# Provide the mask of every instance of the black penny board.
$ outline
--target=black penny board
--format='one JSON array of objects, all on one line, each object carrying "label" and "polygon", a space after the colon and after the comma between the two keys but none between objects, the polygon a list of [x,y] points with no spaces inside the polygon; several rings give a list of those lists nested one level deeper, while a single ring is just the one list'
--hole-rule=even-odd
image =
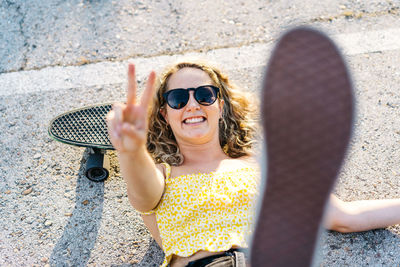
[{"label": "black penny board", "polygon": [[98,104],[96,105],[88,106],[81,108],[72,110],[55,117],[50,123],[48,131],[49,135],[55,140],[66,144],[90,148],[90,154],[86,164],[86,175],[90,180],[97,181],[102,181],[108,178],[109,173],[108,171],[109,161],[108,157],[104,157],[105,153],[105,150],[112,150],[114,149],[110,141],[108,134],[106,122],[106,116],[112,108],[112,104]]}]

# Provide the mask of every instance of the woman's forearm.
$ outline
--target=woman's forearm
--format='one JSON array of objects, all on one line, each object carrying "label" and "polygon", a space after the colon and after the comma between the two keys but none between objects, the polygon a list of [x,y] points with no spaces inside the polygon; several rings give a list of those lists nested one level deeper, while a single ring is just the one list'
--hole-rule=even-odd
[{"label": "woman's forearm", "polygon": [[163,174],[157,168],[146,149],[147,131],[148,120],[147,111],[151,105],[151,101],[154,94],[156,74],[153,70],[150,74],[141,98],[140,102],[136,102],[137,85],[135,67],[132,63],[128,65],[128,86],[126,103],[116,103],[106,117],[108,131],[111,143],[117,151],[119,159],[122,174],[127,185],[128,197],[133,207],[140,211],[147,211],[155,207],[160,199],[164,189],[164,183]]},{"label": "woman's forearm", "polygon": [[364,200],[348,202],[344,202],[333,195],[331,195],[327,208],[324,224],[327,229],[333,230],[345,233],[365,231],[379,228],[383,228],[400,223],[400,199],[372,200]]},{"label": "woman's forearm", "polygon": [[355,232],[363,231],[380,228],[384,228],[396,224],[400,224],[400,199],[386,199],[384,200],[363,200],[359,201],[347,202],[350,211],[353,218],[353,222],[350,228]]},{"label": "woman's forearm", "polygon": [[160,170],[158,170],[153,160],[147,151],[144,149],[134,154],[126,153],[118,153],[121,172],[127,186],[128,196],[130,202],[134,208],[140,211],[148,211],[155,207],[162,195],[164,188],[164,177]]}]

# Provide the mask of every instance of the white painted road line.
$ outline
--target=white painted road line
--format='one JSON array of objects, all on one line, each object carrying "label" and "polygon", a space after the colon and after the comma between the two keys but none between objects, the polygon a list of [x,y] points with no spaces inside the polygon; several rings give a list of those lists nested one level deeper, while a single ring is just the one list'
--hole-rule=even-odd
[{"label": "white painted road line", "polygon": [[[205,53],[188,53],[184,55],[164,56],[145,58],[133,58],[130,60],[122,62],[104,62],[78,66],[58,67],[50,67],[39,70],[34,70],[0,74],[0,96],[6,96],[18,94],[24,94],[90,86],[95,86],[111,84],[125,83],[126,79],[126,66],[128,61],[133,62],[137,65],[139,79],[143,79],[148,74],[151,69],[158,71],[164,66],[184,56],[205,58],[217,62],[226,70],[233,69],[240,69],[264,66],[268,57],[273,44],[255,44],[236,48],[228,48],[216,49]],[[343,34],[331,36],[341,49],[345,55],[354,55],[382,51],[387,51],[400,49],[400,28],[377,31],[362,32],[347,34]]]}]

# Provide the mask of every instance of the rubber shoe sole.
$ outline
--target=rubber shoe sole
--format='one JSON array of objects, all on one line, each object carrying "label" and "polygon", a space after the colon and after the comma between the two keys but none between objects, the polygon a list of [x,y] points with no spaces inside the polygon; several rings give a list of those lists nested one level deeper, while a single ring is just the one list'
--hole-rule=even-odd
[{"label": "rubber shoe sole", "polygon": [[265,185],[260,194],[260,201],[258,205],[258,215],[251,246],[251,266],[307,266],[311,265],[325,206],[340,169],[349,141],[352,129],[353,105],[352,85],[346,66],[338,50],[329,38],[316,30],[305,28],[296,28],[283,35],[275,48],[269,63],[263,85],[261,110],[266,148],[266,170],[263,175]]}]

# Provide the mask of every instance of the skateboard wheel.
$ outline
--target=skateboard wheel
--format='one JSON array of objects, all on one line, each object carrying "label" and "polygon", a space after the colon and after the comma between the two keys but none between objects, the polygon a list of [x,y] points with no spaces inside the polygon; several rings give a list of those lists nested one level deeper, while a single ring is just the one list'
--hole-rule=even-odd
[{"label": "skateboard wheel", "polygon": [[94,154],[89,154],[89,157],[86,164],[86,172],[85,174],[88,179],[95,182],[99,182],[103,181],[107,179],[109,175],[109,158],[102,153],[92,153]]},{"label": "skateboard wheel", "polygon": [[100,182],[105,180],[108,178],[109,174],[108,170],[104,168],[91,168],[87,170],[86,171],[86,177],[90,180],[97,182]]}]

